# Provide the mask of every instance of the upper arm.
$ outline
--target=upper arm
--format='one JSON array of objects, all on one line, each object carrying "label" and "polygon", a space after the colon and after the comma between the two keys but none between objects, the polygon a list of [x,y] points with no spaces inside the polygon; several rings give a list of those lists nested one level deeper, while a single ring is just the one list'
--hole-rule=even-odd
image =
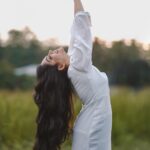
[{"label": "upper arm", "polygon": [[68,53],[70,56],[70,65],[76,69],[80,70],[81,71],[87,71],[91,68],[92,64],[92,42],[91,27],[91,23],[90,16],[88,12],[81,11],[77,13],[76,13],[71,30],[71,39],[69,48]]}]

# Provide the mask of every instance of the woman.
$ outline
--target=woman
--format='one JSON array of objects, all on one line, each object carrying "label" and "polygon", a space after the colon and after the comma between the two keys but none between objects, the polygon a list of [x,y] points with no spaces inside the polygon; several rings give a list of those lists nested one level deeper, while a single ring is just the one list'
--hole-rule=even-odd
[{"label": "woman", "polygon": [[105,73],[100,71],[94,66],[92,64],[92,39],[90,27],[91,27],[91,22],[89,13],[84,11],[83,5],[80,0],[74,0],[74,19],[73,24],[71,30],[71,39],[69,48],[67,54],[62,47],[51,52],[45,57],[40,65],[37,70],[37,75],[38,83],[35,89],[35,101],[39,108],[39,112],[37,118],[37,126],[36,141],[34,146],[34,150],[56,150],[60,149],[60,145],[66,138],[70,133],[70,123],[73,117],[72,94],[74,89],[83,103],[82,108],[74,124],[73,131],[72,150],[111,150],[111,136],[112,114],[110,100],[110,95],[109,88],[108,79]]}]

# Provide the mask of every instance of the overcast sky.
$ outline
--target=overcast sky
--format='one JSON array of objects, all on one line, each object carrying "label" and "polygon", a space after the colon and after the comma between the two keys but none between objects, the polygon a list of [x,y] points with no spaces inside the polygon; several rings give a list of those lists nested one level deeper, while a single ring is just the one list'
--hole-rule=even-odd
[{"label": "overcast sky", "polygon": [[[70,27],[72,22],[73,16],[73,0],[0,0],[0,35],[2,38],[6,38],[7,32],[13,28],[18,29],[22,29],[27,26],[35,33],[40,40],[45,40],[49,38],[57,38],[64,43],[68,44],[70,36]],[[140,41],[150,43],[150,0],[82,0],[86,10],[90,12],[92,21],[92,27],[93,37],[96,36],[108,41],[123,39],[129,39],[134,38]]]}]

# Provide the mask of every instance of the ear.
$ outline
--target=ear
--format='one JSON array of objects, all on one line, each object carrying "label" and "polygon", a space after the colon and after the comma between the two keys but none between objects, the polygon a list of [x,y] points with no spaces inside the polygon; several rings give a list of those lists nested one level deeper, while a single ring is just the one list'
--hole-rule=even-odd
[{"label": "ear", "polygon": [[65,64],[58,64],[58,68],[57,66],[58,70],[60,70],[60,71],[65,69]]}]

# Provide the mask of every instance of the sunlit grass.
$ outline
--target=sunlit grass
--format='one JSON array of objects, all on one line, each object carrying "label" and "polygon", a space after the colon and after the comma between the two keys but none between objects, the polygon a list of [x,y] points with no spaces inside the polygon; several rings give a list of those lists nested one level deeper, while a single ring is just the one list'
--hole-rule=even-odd
[{"label": "sunlit grass", "polygon": [[18,91],[14,92],[2,91],[0,93],[0,118],[0,149],[2,150],[2,146],[5,149],[18,150],[23,148],[24,150],[28,149],[29,145],[31,145],[31,140],[32,142],[35,131],[35,122],[36,108],[33,102],[31,92],[24,92]]},{"label": "sunlit grass", "polygon": [[118,148],[113,148],[116,150],[124,150],[128,149],[137,150],[149,150],[148,145],[150,148],[150,143],[147,141],[150,141],[150,121],[149,117],[150,111],[150,88],[147,88],[138,92],[132,89],[126,88],[120,88],[122,89],[116,88],[118,89],[112,89],[111,96],[112,101],[113,119],[113,130],[112,135],[113,143],[114,147],[120,147]]},{"label": "sunlit grass", "polygon": [[[150,88],[146,88],[140,91],[136,91],[132,89],[126,88],[121,88],[117,87],[111,89],[111,99],[113,114],[113,127],[112,136],[113,146],[113,150],[149,150],[150,145],[149,140],[150,142],[150,121],[149,117],[150,111]],[[35,132],[36,128],[35,120],[37,112],[37,108],[33,100],[31,91],[0,91],[0,146],[0,150],[31,150],[33,145]],[[71,140],[65,142],[62,147],[62,150],[71,150]],[[76,115],[79,111],[82,104],[78,102],[80,101],[76,101],[75,105]]]}]

